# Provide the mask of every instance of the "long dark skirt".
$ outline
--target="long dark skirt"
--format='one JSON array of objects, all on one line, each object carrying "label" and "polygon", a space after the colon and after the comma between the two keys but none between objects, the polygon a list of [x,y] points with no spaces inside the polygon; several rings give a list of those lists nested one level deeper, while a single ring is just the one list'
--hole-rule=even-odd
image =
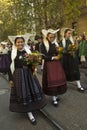
[{"label": "long dark skirt", "polygon": [[45,62],[43,71],[43,75],[42,80],[43,90],[46,95],[54,96],[65,93],[67,89],[66,80],[65,74],[61,64],[60,61],[48,61],[50,62]]},{"label": "long dark skirt", "polygon": [[10,66],[10,62],[9,58],[7,54],[4,54],[0,55],[0,71],[1,73],[5,73],[9,71]]},{"label": "long dark skirt", "polygon": [[73,81],[80,80],[80,74],[79,70],[78,61],[77,57],[74,57],[69,54],[64,54],[62,60],[63,67],[66,75],[67,81]]},{"label": "long dark skirt", "polygon": [[30,70],[27,68],[19,68],[21,69],[16,69],[13,75],[14,86],[12,89],[11,87],[10,103],[10,111],[15,112],[28,112],[36,110],[43,108],[46,104],[46,100],[44,95],[42,91],[38,80],[36,76],[33,76],[31,70]]}]

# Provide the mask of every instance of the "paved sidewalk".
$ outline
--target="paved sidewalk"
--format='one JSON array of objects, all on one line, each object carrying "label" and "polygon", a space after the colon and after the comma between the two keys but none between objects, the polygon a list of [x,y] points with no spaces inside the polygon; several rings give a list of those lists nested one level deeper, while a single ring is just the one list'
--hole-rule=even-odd
[{"label": "paved sidewalk", "polygon": [[[68,83],[68,88],[67,92],[63,95],[59,96],[60,100],[59,105],[56,109],[53,105],[52,107],[51,98],[52,97],[47,97],[48,103],[45,109],[58,123],[62,126],[64,130],[87,130],[87,91],[86,89],[85,93],[81,93],[77,91],[77,87],[75,83],[75,82],[73,83]],[[40,112],[36,112],[34,113],[36,117],[37,121],[37,125],[35,126],[34,126],[30,123],[28,119],[27,114],[25,114],[13,113],[9,111],[9,99],[10,91],[9,84],[4,78],[0,76],[0,130],[37,130],[59,130],[51,124]],[[81,77],[81,81],[82,83],[85,87],[87,90],[87,77],[85,77],[84,72],[86,71],[82,70]],[[38,77],[41,83],[41,73],[39,68],[38,73]]]}]

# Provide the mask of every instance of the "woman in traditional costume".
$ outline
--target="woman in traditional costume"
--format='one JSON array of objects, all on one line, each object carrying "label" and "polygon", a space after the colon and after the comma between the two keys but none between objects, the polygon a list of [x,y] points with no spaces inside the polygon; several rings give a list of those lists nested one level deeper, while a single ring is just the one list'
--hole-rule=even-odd
[{"label": "woman in traditional costume", "polygon": [[56,50],[56,46],[57,44],[55,42],[55,34],[58,30],[55,31],[51,29],[47,30],[42,30],[43,36],[44,37],[43,42],[40,47],[40,50],[43,55],[43,71],[42,82],[43,90],[46,95],[52,96],[52,101],[54,106],[58,106],[58,95],[61,94],[65,93],[67,89],[66,80],[65,74],[59,59],[59,57]]},{"label": "woman in traditional costume", "polygon": [[70,53],[69,49],[68,51],[70,45],[71,46],[74,42],[72,36],[72,30],[70,29],[65,29],[64,34],[64,36],[61,42],[60,41],[60,45],[64,48],[64,53],[62,58],[62,62],[64,70],[66,75],[67,81],[72,81],[70,82],[75,81],[76,81],[77,85],[79,91],[83,92],[84,90],[85,89],[81,86],[80,79],[80,73],[79,69],[77,56],[76,56],[74,51],[74,55]]},{"label": "woman in traditional costume", "polygon": [[7,42],[1,42],[0,51],[0,72],[5,74],[6,73],[9,71],[10,64],[10,60],[8,55],[8,51],[6,47]]},{"label": "woman in traditional costume", "polygon": [[[32,124],[36,124],[36,120],[32,113],[33,111],[38,110],[42,108],[46,105],[46,100],[44,95],[42,91],[39,83],[37,78],[32,72],[32,66],[27,65],[24,61],[24,55],[28,54],[28,55],[32,52],[28,49],[27,45],[23,44],[25,43],[25,39],[22,37],[17,37],[16,36],[15,43],[12,48],[11,57],[11,67],[10,65],[11,71],[9,73],[9,79],[11,87],[10,104],[10,111],[14,112],[27,113],[30,120]],[[31,58],[30,59],[31,61]]]},{"label": "woman in traditional costume", "polygon": [[81,36],[80,34],[80,38],[79,49],[79,55],[81,63],[81,67],[86,68],[87,66],[87,43],[85,37],[85,35],[83,33]]}]

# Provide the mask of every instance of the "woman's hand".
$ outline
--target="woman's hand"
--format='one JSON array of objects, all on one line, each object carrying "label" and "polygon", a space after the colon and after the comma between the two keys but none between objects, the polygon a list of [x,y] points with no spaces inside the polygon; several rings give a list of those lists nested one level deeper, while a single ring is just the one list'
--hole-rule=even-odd
[{"label": "woman's hand", "polygon": [[14,85],[13,81],[9,81],[10,86],[11,88],[15,86]]},{"label": "woman's hand", "polygon": [[55,56],[54,55],[53,60],[59,60],[60,58],[60,56]]},{"label": "woman's hand", "polygon": [[24,53],[25,57],[29,57],[29,56],[26,52],[25,55]]},{"label": "woman's hand", "polygon": [[29,59],[27,60],[33,60],[34,56],[30,55],[26,53],[25,52],[25,57]]}]

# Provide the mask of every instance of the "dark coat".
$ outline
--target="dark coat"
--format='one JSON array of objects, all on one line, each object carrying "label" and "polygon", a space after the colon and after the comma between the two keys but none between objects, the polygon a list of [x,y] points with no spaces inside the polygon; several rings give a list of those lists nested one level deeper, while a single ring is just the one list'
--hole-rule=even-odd
[{"label": "dark coat", "polygon": [[[76,55],[74,57],[69,54],[67,50],[68,45],[72,44],[72,43],[69,39],[67,40],[66,41],[66,47],[63,49],[65,49],[65,53],[63,55],[61,62],[62,62],[63,68],[65,72],[67,80],[67,81],[71,81],[80,80],[80,75],[78,63],[78,59]],[[61,45],[63,48],[62,40],[60,43],[60,47]]]},{"label": "dark coat", "polygon": [[56,55],[57,55],[56,48],[55,44],[49,43],[49,51],[47,52],[46,48],[43,42],[40,46],[40,51],[43,55],[44,53],[43,59],[45,59],[45,61],[49,61],[53,59],[51,58]]}]

